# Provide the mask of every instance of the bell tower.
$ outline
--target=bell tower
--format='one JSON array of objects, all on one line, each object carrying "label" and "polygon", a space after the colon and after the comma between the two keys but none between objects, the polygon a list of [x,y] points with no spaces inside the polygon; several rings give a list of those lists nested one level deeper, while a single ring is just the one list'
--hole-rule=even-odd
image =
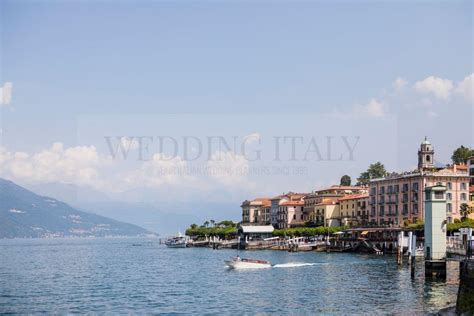
[{"label": "bell tower", "polygon": [[434,152],[433,147],[429,141],[428,141],[426,135],[424,140],[421,144],[420,148],[418,152],[418,169],[421,170],[434,168]]}]

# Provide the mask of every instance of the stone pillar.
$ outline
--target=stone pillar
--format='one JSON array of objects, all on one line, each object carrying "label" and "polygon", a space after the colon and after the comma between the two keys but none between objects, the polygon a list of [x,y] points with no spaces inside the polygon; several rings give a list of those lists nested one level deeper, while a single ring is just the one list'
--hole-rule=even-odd
[{"label": "stone pillar", "polygon": [[446,196],[445,198],[446,187],[439,185],[425,188],[425,222],[424,226],[425,240],[424,250],[425,256],[425,275],[429,277],[434,276],[446,278]]}]

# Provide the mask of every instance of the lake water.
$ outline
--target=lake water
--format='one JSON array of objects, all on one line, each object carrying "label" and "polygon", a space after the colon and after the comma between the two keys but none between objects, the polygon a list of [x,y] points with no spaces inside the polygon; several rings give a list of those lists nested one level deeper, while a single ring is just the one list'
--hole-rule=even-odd
[{"label": "lake water", "polygon": [[276,267],[258,270],[230,270],[225,267],[223,260],[238,253],[234,250],[188,249],[169,249],[159,244],[157,239],[118,239],[0,240],[0,313],[10,312],[17,313],[93,313],[97,312],[213,314],[258,313],[299,314],[322,313],[328,314],[407,313],[435,311],[456,300],[457,282],[450,276],[446,282],[424,282],[421,262],[417,263],[417,280],[410,279],[410,271],[406,265],[398,269],[394,257],[343,253],[291,253],[280,251],[267,251],[239,252],[241,257],[252,257],[270,260]]}]

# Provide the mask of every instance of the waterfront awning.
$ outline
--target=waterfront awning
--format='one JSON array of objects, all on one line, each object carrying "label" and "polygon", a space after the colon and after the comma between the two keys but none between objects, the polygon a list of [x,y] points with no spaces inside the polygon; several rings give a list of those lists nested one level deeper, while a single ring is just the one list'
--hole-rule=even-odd
[{"label": "waterfront awning", "polygon": [[360,234],[362,235],[366,235],[370,232],[367,231],[364,231]]},{"label": "waterfront awning", "polygon": [[250,225],[246,226],[241,226],[242,232],[245,233],[271,233],[274,231],[274,227],[271,225]]}]

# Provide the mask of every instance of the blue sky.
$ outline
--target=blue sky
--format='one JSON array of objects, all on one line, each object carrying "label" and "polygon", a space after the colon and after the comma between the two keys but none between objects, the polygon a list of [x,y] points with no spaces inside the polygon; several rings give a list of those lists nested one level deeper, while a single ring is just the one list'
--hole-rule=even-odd
[{"label": "blue sky", "polygon": [[[220,125],[219,133],[228,134],[232,131],[244,136],[254,132],[269,137],[278,132],[259,127],[265,124],[265,115],[279,115],[272,125],[281,126],[281,133],[291,134],[300,119],[289,122],[282,118],[287,114],[331,121],[331,128],[309,123],[301,134],[329,135],[348,122],[359,127],[346,131],[374,144],[356,162],[329,168],[325,165],[303,180],[297,177],[272,185],[270,190],[310,189],[329,184],[346,172],[355,177],[372,161],[383,160],[391,170],[406,170],[415,166],[417,146],[426,134],[433,141],[439,162],[447,163],[454,148],[461,144],[473,145],[473,130],[472,82],[467,79],[473,72],[473,8],[471,1],[413,1],[391,2],[307,1],[301,2],[279,1],[233,1],[226,3],[218,1],[122,1],[113,3],[108,1],[1,1],[0,6],[1,55],[0,84],[9,82],[13,85],[11,102],[2,106],[2,144],[9,160],[15,160],[15,153],[26,152],[22,167],[3,166],[2,176],[25,182],[71,182],[75,176],[60,178],[65,170],[52,170],[54,175],[39,175],[33,154],[50,150],[56,141],[64,144],[60,156],[69,148],[95,146],[97,156],[105,155],[103,137],[105,132],[138,135],[163,133],[152,121],[126,120],[130,115],[160,119],[165,114],[199,114],[205,117],[202,125],[216,124],[212,115],[219,114],[231,122],[237,113],[241,124]],[[80,162],[100,173],[102,185],[112,174],[101,171],[106,167]],[[210,185],[210,192],[224,195],[235,188]],[[253,183],[263,191],[270,180],[260,176]],[[128,172],[141,165],[134,163],[114,167]],[[200,126],[189,123],[189,133],[204,133]],[[166,180],[152,189],[166,191]],[[246,190],[234,197],[236,201],[247,195]],[[262,118],[258,123],[251,119],[255,114]],[[96,128],[87,127],[89,122],[96,122]],[[381,119],[390,122],[381,127]],[[192,186],[188,194],[194,197]],[[73,169],[73,161],[66,164]]]}]

